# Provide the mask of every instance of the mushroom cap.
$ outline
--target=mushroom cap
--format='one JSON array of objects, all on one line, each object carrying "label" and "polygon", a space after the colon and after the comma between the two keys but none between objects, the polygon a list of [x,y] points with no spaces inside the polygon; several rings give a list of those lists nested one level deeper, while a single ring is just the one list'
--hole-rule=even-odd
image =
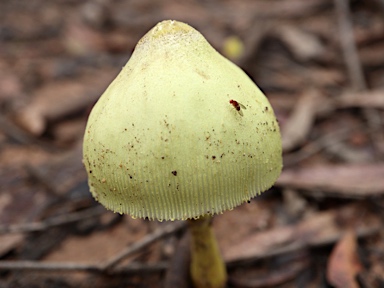
[{"label": "mushroom cap", "polygon": [[135,217],[163,220],[196,218],[205,214],[216,214],[235,207],[271,187],[281,172],[282,166],[282,151],[279,127],[272,108],[264,95],[243,71],[216,51],[198,31],[186,24],[175,21],[162,21],[150,30],[138,43],[129,61],[96,103],[89,117],[83,142],[83,161],[88,173],[90,189],[95,199],[108,209]]}]

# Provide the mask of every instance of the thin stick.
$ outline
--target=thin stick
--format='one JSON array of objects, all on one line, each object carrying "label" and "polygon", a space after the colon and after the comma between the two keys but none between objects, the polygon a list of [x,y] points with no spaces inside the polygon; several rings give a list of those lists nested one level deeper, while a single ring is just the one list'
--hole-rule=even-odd
[{"label": "thin stick", "polygon": [[61,225],[79,221],[81,220],[98,216],[106,212],[105,208],[101,206],[97,206],[82,211],[65,214],[47,219],[43,221],[39,222],[35,222],[22,224],[8,225],[0,225],[0,234],[11,233],[30,232],[43,231],[49,228]]},{"label": "thin stick", "polygon": [[[362,91],[367,89],[367,84],[364,75],[361,63],[359,59],[355,42],[354,37],[350,11],[349,6],[349,0],[334,0],[334,1],[339,22],[339,33],[341,41],[341,44],[351,83],[355,91]],[[370,133],[372,141],[377,151],[384,153],[384,148],[377,143],[382,143],[384,136],[382,129],[383,122],[379,112],[374,109],[364,109],[363,112],[370,128]]]},{"label": "thin stick", "polygon": [[185,221],[180,221],[157,229],[152,233],[146,236],[140,241],[128,247],[122,251],[117,255],[111,259],[101,266],[101,270],[107,270],[111,269],[121,261],[127,257],[140,250],[150,245],[155,241],[165,237],[185,227],[186,225]]},{"label": "thin stick", "polygon": [[350,134],[358,129],[361,129],[361,127],[355,127],[353,128],[342,128],[338,130],[332,132],[328,134],[323,135],[314,141],[309,143],[296,152],[290,153],[284,156],[284,166],[285,168],[296,165],[302,161],[316,154],[325,149],[343,142],[348,138]]},{"label": "thin stick", "polygon": [[336,8],[337,17],[339,22],[339,29],[342,49],[347,67],[350,79],[355,90],[359,91],[364,90],[368,87],[364,78],[362,67],[358,55],[353,33],[353,29],[351,21],[351,17],[349,7],[349,0],[334,0]]},{"label": "thin stick", "polygon": [[[125,274],[144,271],[162,271],[166,269],[168,264],[164,263],[150,264],[146,264],[132,263],[125,267],[113,267],[123,259],[144,248],[156,241],[178,231],[186,226],[186,222],[181,221],[159,228],[152,233],[146,236],[140,241],[128,247],[116,256],[104,264],[98,265],[93,264],[65,263],[30,261],[0,261],[0,270],[23,270],[56,271],[64,271],[73,272],[77,271],[92,272],[107,272],[112,274],[121,273]],[[9,233],[39,231],[44,230],[50,227],[68,223],[99,215],[106,211],[101,205],[84,211],[58,216],[43,222],[37,222],[26,224],[7,226],[0,227],[0,233],[11,232]]]},{"label": "thin stick", "polygon": [[[152,264],[138,263],[134,262],[124,267],[115,267],[105,271],[104,265],[90,264],[85,264],[70,262],[52,262],[30,261],[0,261],[0,270],[35,271],[44,271],[51,272],[55,271],[68,272],[78,272],[99,273],[108,272],[108,274],[128,274],[144,272],[161,272],[168,268],[168,263],[162,262]],[[276,256],[287,253],[297,251],[311,247],[316,247],[333,243],[337,241],[338,237],[332,237],[331,238],[312,243],[312,242],[307,245],[296,243],[289,243],[283,247],[268,251],[267,251],[262,255],[252,257],[253,260],[260,259],[264,259],[268,257]],[[378,232],[378,227],[373,227],[363,228],[357,231],[358,237],[364,237],[372,234]],[[161,229],[163,232],[172,233],[171,230],[174,229],[173,232],[184,227],[186,223],[184,222],[180,222],[173,225],[168,225],[165,229]],[[242,263],[251,260],[249,259],[243,259],[235,259],[227,263],[229,267],[234,267]],[[160,228],[148,236],[159,235]]]},{"label": "thin stick", "polygon": [[[65,272],[81,272],[98,273],[103,272],[103,268],[99,265],[93,264],[85,264],[70,262],[51,262],[29,261],[0,261],[0,270],[15,270],[34,271]],[[113,274],[128,274],[142,272],[159,272],[165,270],[169,265],[165,262],[143,264],[145,263],[137,263],[133,262],[126,266],[113,269],[108,271],[108,273]]]}]

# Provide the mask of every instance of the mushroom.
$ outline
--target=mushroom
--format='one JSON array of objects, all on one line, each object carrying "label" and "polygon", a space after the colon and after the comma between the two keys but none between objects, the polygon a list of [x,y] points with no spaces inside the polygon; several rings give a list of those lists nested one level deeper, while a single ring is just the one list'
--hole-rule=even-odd
[{"label": "mushroom", "polygon": [[271,187],[281,172],[282,166],[282,151],[279,127],[272,108],[266,97],[242,70],[218,53],[199,32],[190,26],[181,22],[168,20],[159,23],[139,41],[129,61],[100,98],[92,110],[87,123],[83,147],[83,161],[88,174],[90,190],[95,199],[112,211],[142,218],[165,220],[189,220],[192,235],[191,266],[192,279],[196,287],[223,287],[226,280],[226,271],[215,239],[211,229],[210,218],[215,214],[230,210]]}]

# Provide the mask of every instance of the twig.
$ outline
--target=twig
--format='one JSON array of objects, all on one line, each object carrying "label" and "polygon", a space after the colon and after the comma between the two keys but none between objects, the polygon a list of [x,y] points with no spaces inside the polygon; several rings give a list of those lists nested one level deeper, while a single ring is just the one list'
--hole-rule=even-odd
[{"label": "twig", "polygon": [[344,141],[351,133],[359,128],[358,126],[353,128],[343,128],[325,135],[310,143],[303,147],[299,150],[297,152],[293,152],[288,154],[284,157],[284,168],[296,165],[300,162],[325,149],[331,145],[336,145]]},{"label": "twig", "polygon": [[365,90],[367,87],[366,81],[365,81],[361,64],[358,55],[353,33],[353,29],[351,21],[351,16],[349,8],[349,0],[334,0],[336,8],[337,17],[339,22],[339,29],[342,49],[347,67],[350,79],[355,90]]},{"label": "twig", "polygon": [[[351,14],[349,8],[349,0],[334,0],[339,23],[341,44],[344,56],[352,86],[357,91],[362,91],[367,89],[367,84],[365,80],[363,70],[358,55],[355,43],[351,18]],[[370,133],[372,141],[377,151],[384,153],[383,148],[377,143],[381,143],[384,138],[384,135],[382,131],[383,122],[381,119],[380,113],[376,110],[372,109],[364,109],[363,112],[371,131]]]},{"label": "twig", "polygon": [[9,233],[31,232],[42,231],[52,227],[70,223],[93,217],[98,216],[106,212],[105,208],[101,206],[96,206],[82,211],[65,214],[50,218],[40,222],[35,222],[22,224],[8,225],[0,225],[0,234]]},{"label": "twig", "polygon": [[103,270],[107,270],[111,269],[121,261],[125,258],[142,249],[153,243],[153,242],[157,240],[165,237],[185,227],[187,222],[181,221],[157,229],[152,233],[146,236],[140,241],[128,247],[124,250],[101,266]]},{"label": "twig", "polygon": [[[68,272],[80,272],[78,271],[93,273],[98,273],[103,272],[103,268],[99,265],[93,264],[85,264],[69,262],[51,262],[29,261],[0,261],[0,270],[26,270],[31,271]],[[160,262],[158,263],[131,263],[124,267],[117,267],[108,271],[109,274],[129,274],[141,272],[158,272],[162,271],[166,269],[168,265],[166,262]]]},{"label": "twig", "polygon": [[[129,274],[143,272],[161,272],[168,268],[168,263],[162,262],[152,264],[148,263],[138,263],[134,262],[124,267],[114,267],[106,271],[103,265],[68,262],[52,262],[30,261],[0,261],[0,270],[37,271],[47,271],[51,272],[55,271],[68,272],[78,272],[99,273],[108,272],[108,274]],[[308,248],[293,242],[273,251],[266,251],[266,253],[257,257],[252,257],[253,260],[266,258],[297,251]],[[378,229],[377,227],[371,227],[367,228],[363,228],[357,232],[358,237],[363,237],[374,234]],[[160,236],[164,237],[166,235],[184,227],[186,223],[181,222],[174,225],[168,225],[165,230],[161,230],[168,233]],[[332,238],[323,241],[312,243],[310,246],[316,247],[333,243],[338,239]],[[239,259],[235,259],[227,263],[228,267],[232,268],[249,260]],[[160,228],[152,234],[147,236],[151,236],[156,233],[159,234]]]},{"label": "twig", "polygon": [[[168,265],[164,263],[152,264],[146,264],[132,263],[125,267],[115,267],[121,260],[146,247],[155,241],[165,237],[185,227],[187,225],[183,220],[157,229],[152,233],[146,236],[140,241],[128,247],[115,257],[105,263],[100,265],[90,264],[68,263],[47,263],[35,261],[0,261],[0,270],[35,270],[64,271],[105,272],[113,274],[120,273],[132,273],[140,271],[161,271],[166,269]],[[25,224],[6,226],[0,226],[0,233],[8,233],[39,231],[55,226],[69,223],[99,215],[105,212],[105,208],[98,206],[83,211],[59,216],[52,218],[42,222],[37,222]]]},{"label": "twig", "polygon": [[[146,247],[155,241],[165,237],[185,227],[187,225],[183,220],[164,227],[160,227],[152,233],[146,236],[140,241],[128,247],[115,257],[103,264],[99,265],[94,264],[64,263],[29,261],[0,261],[0,270],[30,270],[63,271],[74,272],[78,271],[91,272],[106,272],[110,274],[132,273],[144,271],[162,271],[166,269],[168,264],[162,262],[155,264],[147,264],[131,263],[127,266],[123,267],[115,267],[121,260]],[[68,223],[89,217],[96,216],[106,211],[102,206],[96,207],[80,212],[59,216],[44,222],[39,222],[22,225],[17,225],[5,227],[0,227],[0,232],[13,232],[40,231],[52,226]]]}]

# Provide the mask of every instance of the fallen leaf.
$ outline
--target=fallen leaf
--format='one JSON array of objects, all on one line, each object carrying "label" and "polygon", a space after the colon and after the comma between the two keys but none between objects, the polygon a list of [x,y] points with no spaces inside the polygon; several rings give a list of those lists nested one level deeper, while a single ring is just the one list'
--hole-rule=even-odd
[{"label": "fallen leaf", "polygon": [[16,248],[23,242],[25,237],[24,235],[20,233],[18,233],[14,234],[2,235],[0,237],[0,257],[1,257],[8,253],[12,250]]},{"label": "fallen leaf", "polygon": [[[351,225],[356,231],[359,236],[370,234],[378,230],[381,224],[379,217],[370,212],[368,208],[365,208],[361,205],[352,204],[344,207],[313,214],[305,220],[297,224],[284,226],[253,234],[238,240],[223,251],[223,256],[226,261],[230,262],[234,262],[252,259],[258,259],[278,255],[282,253],[295,251],[311,247],[333,243],[339,239],[347,228],[345,227]],[[359,221],[356,221],[356,215],[360,215]]]},{"label": "fallen leaf", "polygon": [[66,261],[74,261],[78,263],[99,263],[108,260],[116,255],[131,243],[133,243],[144,237],[147,232],[146,229],[138,229],[138,227],[145,225],[143,220],[134,220],[129,217],[124,217],[123,221],[106,230],[98,231],[86,236],[87,237],[74,235],[69,236],[63,241],[58,249],[55,249],[42,260],[45,261],[61,262]]},{"label": "fallen leaf", "polygon": [[317,109],[322,98],[321,94],[315,90],[311,90],[309,91],[305,91],[303,95],[299,99],[290,117],[286,123],[282,128],[282,143],[284,151],[290,150],[294,148],[305,140],[311,129],[316,115]]},{"label": "fallen leaf", "polygon": [[282,267],[271,269],[272,271],[265,273],[253,273],[247,277],[238,277],[230,276],[229,282],[231,286],[238,287],[250,287],[254,288],[265,287],[275,287],[283,284],[298,277],[303,271],[310,268],[307,261],[293,261],[288,263]]},{"label": "fallen leaf", "polygon": [[341,196],[358,197],[366,197],[376,195],[382,195],[384,192],[384,163],[379,163],[377,164],[351,164],[329,165],[319,165],[311,167],[305,167],[297,169],[287,169],[282,172],[276,183],[277,186],[290,187],[311,190],[320,190],[334,194],[340,194]]},{"label": "fallen leaf", "polygon": [[331,254],[328,262],[327,273],[327,278],[330,284],[331,284],[336,288],[360,288],[356,280],[356,276],[362,269],[361,263],[359,261],[357,254],[357,243],[356,236],[353,230],[348,230],[345,234],[339,241],[334,248]]},{"label": "fallen leaf", "polygon": [[320,40],[316,35],[303,30],[296,26],[290,25],[285,23],[276,27],[278,28],[273,30],[273,34],[277,36],[287,45],[289,49],[298,60],[302,61],[306,61],[316,59],[321,59],[325,51],[325,47]]},{"label": "fallen leaf", "polygon": [[91,77],[86,77],[82,79],[72,80],[64,80],[52,82],[43,86],[39,89],[35,91],[33,99],[31,103],[17,113],[15,117],[17,122],[23,126],[26,130],[35,135],[41,135],[45,130],[46,126],[49,121],[53,121],[64,118],[66,116],[71,115],[82,110],[96,102],[116,72],[114,71],[102,71]]}]

